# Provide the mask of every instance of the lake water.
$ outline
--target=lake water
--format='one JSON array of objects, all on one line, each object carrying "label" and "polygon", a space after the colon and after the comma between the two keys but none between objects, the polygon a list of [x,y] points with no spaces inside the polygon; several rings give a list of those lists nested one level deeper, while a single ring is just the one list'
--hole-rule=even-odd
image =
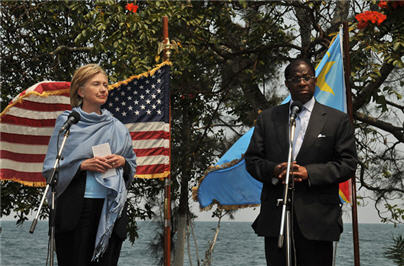
[{"label": "lake water", "polygon": [[[14,221],[1,221],[2,232],[0,234],[0,265],[9,266],[15,265],[19,266],[23,265],[27,266],[46,265],[47,247],[48,242],[47,231],[47,222],[39,221],[34,234],[29,234],[30,221],[26,222],[21,226],[16,226]],[[212,257],[212,265],[218,266],[253,265],[265,265],[264,247],[263,238],[257,237],[252,230],[249,222],[222,222],[219,234]],[[391,260],[385,258],[383,254],[387,247],[391,246],[393,242],[393,236],[404,235],[404,225],[395,226],[388,224],[360,224],[359,229],[361,265],[372,266],[396,266]],[[153,240],[157,228],[154,222],[139,222],[139,237],[133,245],[125,240],[119,262],[119,266],[151,266],[158,265],[150,250],[150,244]],[[338,244],[336,266],[350,266],[354,265],[352,237],[352,224],[344,224],[344,231]],[[196,222],[194,228],[197,241],[199,258],[203,259],[206,250],[214,235],[217,222]],[[184,254],[185,260],[184,265],[197,265],[195,248],[191,239],[190,251],[193,264],[189,263],[187,249]]]}]

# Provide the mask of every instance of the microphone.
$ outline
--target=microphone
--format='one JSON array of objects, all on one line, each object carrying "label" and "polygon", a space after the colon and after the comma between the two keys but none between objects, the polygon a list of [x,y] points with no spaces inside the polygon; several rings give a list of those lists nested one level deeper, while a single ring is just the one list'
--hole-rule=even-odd
[{"label": "microphone", "polygon": [[71,125],[76,124],[80,119],[80,114],[78,112],[74,111],[72,111],[69,115],[66,121],[62,127],[59,131],[60,132],[70,129]]},{"label": "microphone", "polygon": [[[303,104],[299,101],[294,101],[291,106],[290,121],[292,123],[294,122],[298,114],[301,112]],[[274,177],[271,180],[272,185],[276,186],[280,181],[278,178]]]},{"label": "microphone", "polygon": [[296,118],[298,114],[302,109],[303,104],[299,101],[294,101],[291,106],[290,121],[293,122]]}]

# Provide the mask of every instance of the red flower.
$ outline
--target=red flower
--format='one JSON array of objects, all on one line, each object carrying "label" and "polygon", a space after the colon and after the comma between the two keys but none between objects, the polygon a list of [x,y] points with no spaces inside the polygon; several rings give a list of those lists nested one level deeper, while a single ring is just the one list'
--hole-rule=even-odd
[{"label": "red flower", "polygon": [[394,10],[395,9],[399,7],[404,6],[404,1],[402,0],[399,1],[395,0],[390,0],[384,1],[386,0],[380,0],[378,4],[379,8],[383,9],[384,8],[388,8],[388,5],[391,4],[391,6]]},{"label": "red flower", "polygon": [[383,14],[376,11],[366,11],[364,12],[359,14],[355,16],[358,22],[358,29],[361,29],[366,28],[369,23],[380,25],[387,17],[387,16]]},{"label": "red flower", "polygon": [[378,4],[379,7],[383,9],[383,8],[387,8],[388,6],[388,5],[387,1],[385,1],[381,0]]},{"label": "red flower", "polygon": [[138,5],[136,5],[133,3],[128,3],[125,8],[130,11],[134,13],[136,13],[138,8]]}]

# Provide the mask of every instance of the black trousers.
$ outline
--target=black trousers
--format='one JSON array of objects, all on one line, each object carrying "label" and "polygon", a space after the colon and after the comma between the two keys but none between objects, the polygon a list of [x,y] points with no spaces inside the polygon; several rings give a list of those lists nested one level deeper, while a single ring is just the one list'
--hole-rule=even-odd
[{"label": "black trousers", "polygon": [[[333,250],[333,245],[332,241],[320,241],[305,239],[295,221],[293,228],[293,232],[294,250],[292,247],[292,265],[303,266],[332,266]],[[278,248],[278,237],[265,237],[265,252],[267,264],[269,266],[286,266],[286,238],[282,249]]]},{"label": "black trousers", "polygon": [[55,237],[56,243],[56,249],[58,264],[60,266],[110,266],[117,265],[122,244],[122,240],[112,233],[107,249],[98,262],[90,262],[93,255],[97,230],[100,217],[104,201],[104,199],[89,199],[85,198],[83,201],[83,206],[80,214],[80,218],[77,226],[74,230],[60,233],[56,233]]}]

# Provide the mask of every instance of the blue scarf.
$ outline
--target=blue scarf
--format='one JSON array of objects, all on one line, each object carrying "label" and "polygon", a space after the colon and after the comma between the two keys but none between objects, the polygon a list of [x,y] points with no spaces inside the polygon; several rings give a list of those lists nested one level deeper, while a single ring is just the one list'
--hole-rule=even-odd
[{"label": "blue scarf", "polygon": [[[60,161],[58,179],[56,187],[56,197],[58,197],[63,193],[74,177],[83,161],[93,157],[92,146],[105,143],[109,143],[112,153],[123,156],[129,165],[131,170],[129,176],[133,177],[135,173],[136,163],[135,161],[136,157],[133,151],[131,137],[127,129],[122,123],[112,116],[110,112],[103,108],[101,116],[95,113],[86,113],[79,106],[72,109],[80,114],[80,121],[71,127],[69,136],[65,144],[62,154],[63,160]],[[120,216],[127,197],[127,191],[123,177],[123,167],[116,168],[116,175],[108,178],[103,178],[101,173],[91,171],[87,171],[87,175],[94,177],[99,183],[108,189],[101,215],[97,232],[94,252],[92,260],[97,260],[107,248],[109,239],[116,219]],[[43,176],[49,179],[52,173],[57,154],[57,140],[59,130],[67,119],[71,111],[66,111],[57,118],[55,128],[49,144],[43,168]],[[59,135],[59,146],[63,139],[63,134]],[[48,203],[50,198],[50,193],[48,193]]]}]

